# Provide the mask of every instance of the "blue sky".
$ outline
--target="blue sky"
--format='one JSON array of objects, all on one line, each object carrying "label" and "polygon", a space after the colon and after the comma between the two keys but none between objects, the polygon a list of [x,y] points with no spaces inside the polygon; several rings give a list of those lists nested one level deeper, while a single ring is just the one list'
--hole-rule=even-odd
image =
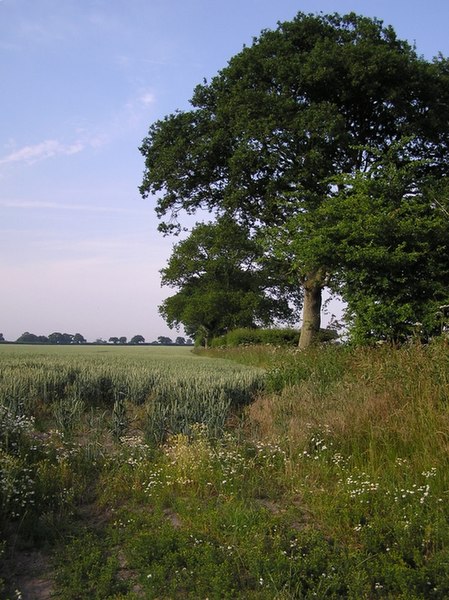
[{"label": "blue sky", "polygon": [[186,109],[194,87],[226,65],[227,61],[264,28],[274,28],[277,22],[293,18],[297,12],[355,12],[380,18],[393,26],[400,37],[416,43],[418,53],[430,59],[440,51],[449,56],[449,0],[352,0],[229,0],[219,2],[214,0],[0,0],[0,253],[0,330],[8,340],[14,340],[26,330],[44,336],[54,331],[82,333],[88,340],[142,334],[149,342],[161,335],[174,335],[159,316],[156,307],[173,291],[161,288],[159,271],[166,263],[174,241],[159,235],[152,199],[142,200],[138,191],[144,164],[138,148],[151,123],[178,109]]}]

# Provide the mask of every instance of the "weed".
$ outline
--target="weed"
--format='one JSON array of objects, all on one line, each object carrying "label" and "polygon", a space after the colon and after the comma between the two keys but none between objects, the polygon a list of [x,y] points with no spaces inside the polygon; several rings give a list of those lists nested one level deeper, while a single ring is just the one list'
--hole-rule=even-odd
[{"label": "weed", "polygon": [[[19,349],[5,355],[0,378],[0,518],[8,553],[11,531],[34,543],[47,539],[59,557],[56,580],[58,598],[237,598],[261,599],[326,598],[373,599],[378,598],[443,599],[449,597],[448,420],[449,362],[445,346],[436,344],[393,349],[313,348],[310,352],[262,347],[211,350],[206,358],[188,353],[153,358],[148,349],[106,349],[103,354],[48,350],[41,356]],[[266,372],[213,358],[212,354],[265,366]]]}]

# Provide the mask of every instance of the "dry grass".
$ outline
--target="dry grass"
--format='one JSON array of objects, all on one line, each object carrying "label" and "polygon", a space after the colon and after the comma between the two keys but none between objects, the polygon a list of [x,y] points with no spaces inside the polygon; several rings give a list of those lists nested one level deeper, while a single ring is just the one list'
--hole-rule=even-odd
[{"label": "dry grass", "polygon": [[[449,361],[445,345],[435,345],[427,347],[417,346],[400,350],[382,349],[358,350],[344,356],[345,368],[335,369],[336,379],[327,382],[325,393],[316,383],[317,374],[323,367],[317,361],[317,355],[313,356],[314,366],[310,367],[309,376],[295,385],[286,386],[281,392],[262,395],[247,409],[249,427],[254,437],[266,440],[286,437],[298,451],[309,441],[311,431],[322,430],[328,431],[334,445],[356,462],[369,463],[374,471],[399,456],[414,460],[417,468],[430,462],[446,462],[449,448],[449,413],[447,409],[449,401]],[[336,352],[324,353],[319,360],[341,360]],[[305,369],[302,363],[310,358],[304,355],[295,355],[298,368]]]}]

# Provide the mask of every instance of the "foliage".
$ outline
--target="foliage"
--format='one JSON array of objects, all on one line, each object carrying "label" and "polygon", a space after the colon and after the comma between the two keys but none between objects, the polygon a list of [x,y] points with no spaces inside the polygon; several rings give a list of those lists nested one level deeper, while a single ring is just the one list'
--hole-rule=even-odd
[{"label": "foliage", "polygon": [[86,339],[79,333],[73,334],[54,332],[48,336],[44,336],[38,335],[28,332],[24,332],[16,341],[16,343],[24,343],[47,344],[45,343],[54,344],[79,344],[86,343]]},{"label": "foliage", "polygon": [[[183,590],[187,597],[272,597],[387,598],[444,598],[449,585],[444,566],[449,538],[443,494],[447,482],[445,440],[422,435],[423,420],[430,427],[430,419],[446,420],[443,401],[447,396],[443,383],[447,378],[447,357],[442,347],[427,348],[414,348],[393,354],[391,350],[363,352],[332,347],[320,352],[314,349],[310,356],[284,351],[281,355],[265,350],[276,363],[288,360],[302,372],[292,388],[286,380],[283,394],[260,399],[249,409],[247,426],[252,425],[255,438],[251,443],[227,435],[214,445],[199,431],[191,437],[177,435],[169,439],[161,455],[148,462],[144,449],[133,457],[132,468],[124,466],[116,480],[127,477],[141,503],[147,498],[153,508],[152,516],[142,516],[142,511],[123,512],[114,523],[118,538],[125,546],[129,563],[140,572],[146,596],[159,597],[167,584],[173,598]],[[419,407],[413,411],[410,375],[418,367],[423,375]],[[374,400],[383,392],[390,393],[394,382],[396,392],[387,410],[384,402],[376,409]],[[389,419],[373,430],[381,413]],[[123,503],[123,496],[116,488],[116,502]],[[408,406],[407,423],[401,408]]]},{"label": "foliage", "polygon": [[[189,431],[195,422],[202,422],[212,435],[221,435],[231,403],[248,402],[252,390],[257,388],[261,378],[260,371],[222,362],[200,360],[202,369],[197,366],[199,359],[186,348],[134,350],[130,348],[117,348],[35,347],[31,350],[23,346],[4,347],[0,380],[0,529],[18,533],[29,544],[31,540],[45,539],[50,543],[65,534],[66,524],[95,482],[99,470],[107,470],[115,464],[115,451],[130,443],[125,435],[130,427],[139,427],[140,435],[148,434],[154,444],[156,426],[161,431],[160,442],[170,432]],[[66,598],[79,597],[95,588],[100,599],[128,586],[116,581],[118,564],[102,543],[86,538],[80,541],[75,540],[66,547],[57,580],[64,590],[57,596]],[[157,421],[157,407],[163,408],[162,421]],[[75,571],[65,562],[66,558],[75,563]],[[51,526],[54,536],[46,531]],[[81,547],[86,551],[78,554]]]},{"label": "foliage", "polygon": [[269,258],[249,231],[228,218],[221,218],[216,223],[196,224],[189,237],[176,245],[167,265],[162,271],[162,284],[178,288],[177,293],[164,301],[159,310],[170,327],[183,325],[186,332],[197,340],[209,339],[237,327],[253,327],[259,324],[269,325],[276,320],[289,320],[293,316],[290,303],[294,301],[294,294],[287,277],[282,280],[281,265]]},{"label": "foliage", "polygon": [[[447,346],[439,341],[427,345],[411,344],[400,349],[327,346],[301,351],[289,347],[249,346],[196,352],[180,347],[144,347],[2,346],[0,380],[0,519],[5,548],[2,560],[20,552],[45,541],[39,552],[53,550],[55,574],[53,596],[67,600],[88,597],[114,600],[148,598],[233,598],[267,600],[275,598],[342,598],[366,600],[386,598],[447,599],[449,592],[447,562],[449,558],[448,459],[447,447],[448,359]],[[230,358],[266,365],[271,393],[259,388],[252,402],[231,412],[223,435],[212,437],[206,423],[191,426],[189,431],[168,434],[160,446],[149,444],[144,437],[148,392],[159,388],[187,404],[221,380],[222,389],[237,383],[242,374],[262,372],[231,362]],[[80,386],[85,374],[82,412],[76,416],[69,435],[55,431],[54,413],[50,409]],[[88,383],[102,380],[105,397],[97,405],[87,402]],[[32,381],[47,379],[54,396],[38,397]],[[114,437],[111,425],[120,425],[125,412],[128,420],[126,434]],[[5,566],[6,597],[13,597],[14,583]],[[126,402],[116,393],[126,391]]]},{"label": "foliage", "polygon": [[[159,227],[165,233],[175,232],[179,226],[178,218],[183,210],[190,214],[201,208],[229,215],[245,225],[249,224],[262,233],[271,233],[269,247],[302,284],[304,291],[303,345],[312,341],[320,326],[321,290],[335,270],[333,252],[324,255],[319,248],[327,225],[320,217],[320,208],[330,200],[339,198],[341,177],[369,172],[371,165],[395,143],[405,142],[410,160],[429,160],[421,173],[446,173],[448,163],[449,131],[444,109],[449,99],[448,61],[441,56],[429,63],[406,42],[399,40],[391,27],[383,27],[381,21],[355,15],[307,15],[300,13],[290,22],[280,23],[275,31],[266,30],[232,59],[212,80],[196,87],[191,103],[192,110],[177,112],[153,124],[141,147],[145,162],[145,172],[140,190],[144,197],[154,194],[157,198],[156,213],[166,219]],[[277,236],[277,232],[286,226],[292,237]],[[348,279],[347,286],[358,286]],[[304,229],[295,227],[299,221]]]},{"label": "foliage", "polygon": [[57,578],[57,582],[61,591],[58,596],[63,600],[75,600],[81,597],[90,598],[94,600],[104,600],[108,598],[118,598],[117,593],[126,591],[128,586],[118,578],[119,564],[117,557],[113,556],[105,541],[90,531],[83,531],[67,545],[59,559],[59,566]]},{"label": "foliage", "polygon": [[129,343],[132,344],[138,344],[143,343],[145,342],[145,338],[141,335],[136,335],[132,337]]},{"label": "foliage", "polygon": [[[299,338],[299,331],[292,329],[271,329],[241,328],[233,330],[222,336],[217,337],[212,340],[211,347],[215,348],[224,347],[233,347],[241,345],[248,345],[269,344],[277,346],[297,346]],[[337,334],[333,329],[321,329],[318,339],[321,342],[327,342],[336,340]]]},{"label": "foliage", "polygon": [[78,333],[77,333],[73,336],[72,343],[79,344],[87,343],[86,342],[86,340],[82,334]]},{"label": "foliage", "polygon": [[52,332],[48,337],[48,339],[49,343],[54,344],[68,344],[72,343],[73,339],[73,335],[68,333]]},{"label": "foliage", "polygon": [[211,345],[213,347],[229,347],[243,345],[263,344],[284,345],[298,345],[299,331],[292,329],[267,329],[245,328],[240,328],[231,331],[224,335],[214,338]]},{"label": "foliage", "polygon": [[[447,202],[447,184],[444,179],[439,182],[419,174],[426,164],[412,159],[402,144],[394,145],[364,174],[342,179],[339,193],[318,208],[314,216],[321,221],[320,236],[316,238],[315,254],[322,263],[333,264],[333,275],[330,283],[340,294],[348,305],[346,317],[352,340],[363,343],[380,340],[398,343],[414,337],[427,340],[433,335],[441,333],[441,320],[438,316],[438,308],[448,302],[449,272],[446,259],[449,245]],[[300,254],[303,246],[301,237],[294,239],[294,232],[299,228],[313,236],[314,223],[308,222],[308,215],[300,215],[287,223],[282,234],[285,240],[289,239],[294,253]]]},{"label": "foliage", "polygon": [[17,343],[47,343],[49,340],[47,336],[38,336],[29,332],[25,332],[17,339]]},{"label": "foliage", "polygon": [[[428,341],[432,336],[441,334],[441,320],[438,307],[449,303],[449,269],[446,258],[449,250],[449,218],[442,202],[447,204],[447,189],[443,191],[444,182],[437,184],[427,181],[416,183],[416,165],[387,158],[374,169],[369,179],[353,181],[351,191],[338,207],[338,215],[334,231],[346,238],[339,246],[344,277],[339,289],[347,303],[351,335],[355,341],[385,340],[397,343],[413,338]],[[360,221],[361,212],[369,216]],[[358,220],[360,227],[353,226]]]}]

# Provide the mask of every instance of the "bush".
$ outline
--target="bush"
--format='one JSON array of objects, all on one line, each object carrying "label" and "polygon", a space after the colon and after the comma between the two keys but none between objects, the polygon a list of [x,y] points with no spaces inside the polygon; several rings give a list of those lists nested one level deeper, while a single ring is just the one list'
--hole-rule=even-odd
[{"label": "bush", "polygon": [[[247,345],[262,345],[285,346],[297,346],[299,341],[300,330],[286,328],[282,329],[259,329],[242,328],[233,330],[222,336],[212,339],[211,347],[219,348],[220,347],[233,347]],[[321,343],[336,341],[338,335],[336,330],[322,328],[318,334],[317,341]]]},{"label": "bush", "polygon": [[283,346],[287,345],[292,346],[298,345],[299,337],[299,331],[292,329],[250,329],[243,328],[233,330],[224,335],[214,339],[212,342],[212,347],[232,347],[244,345],[260,345],[267,344],[279,346]]}]

